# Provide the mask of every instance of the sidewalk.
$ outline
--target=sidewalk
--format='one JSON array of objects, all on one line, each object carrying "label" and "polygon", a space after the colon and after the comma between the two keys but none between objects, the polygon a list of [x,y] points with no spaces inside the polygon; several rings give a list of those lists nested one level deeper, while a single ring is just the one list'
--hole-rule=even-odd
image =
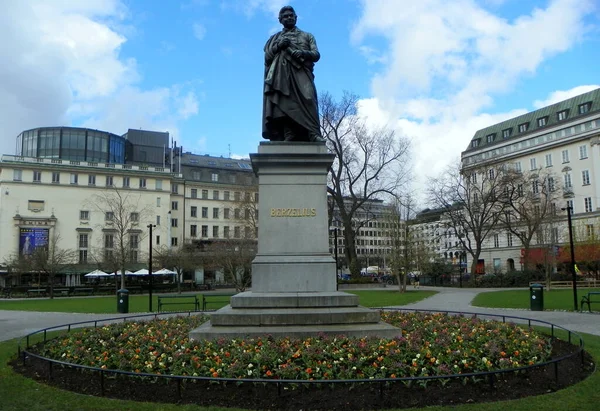
[{"label": "sidewalk", "polygon": [[[469,289],[437,287],[430,287],[422,286],[421,290],[433,290],[439,293],[417,303],[394,307],[399,308],[454,311],[485,314],[495,314],[528,318],[546,321],[576,332],[583,332],[600,336],[600,313],[588,313],[552,311],[534,311],[515,309],[494,309],[470,306],[470,303],[477,294],[488,291],[500,291],[504,289]],[[117,317],[123,316],[123,314],[85,314],[48,312],[6,311],[0,310],[0,341],[2,341],[24,336],[29,333],[45,328],[74,322]],[[133,313],[129,315],[138,315],[141,313]]]}]

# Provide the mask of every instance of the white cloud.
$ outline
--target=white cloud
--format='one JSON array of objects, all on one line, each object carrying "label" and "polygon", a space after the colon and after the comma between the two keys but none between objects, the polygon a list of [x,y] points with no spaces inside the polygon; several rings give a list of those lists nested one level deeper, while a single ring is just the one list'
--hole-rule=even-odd
[{"label": "white cloud", "polygon": [[290,2],[287,0],[224,0],[222,3],[222,7],[226,9],[231,8],[243,12],[246,16],[251,17],[257,12],[263,12],[277,17],[281,8]]},{"label": "white cloud", "polygon": [[600,85],[581,85],[568,90],[560,90],[550,93],[548,97],[544,100],[537,100],[533,102],[533,106],[537,109],[551,105],[562,101],[578,95],[583,94],[596,89],[600,87]]},{"label": "white cloud", "polygon": [[206,34],[206,30],[205,26],[200,23],[194,23],[192,27],[195,38],[199,40],[203,40]]},{"label": "white cloud", "polygon": [[128,127],[141,127],[159,130],[177,130],[177,123],[198,111],[193,90],[176,86],[145,90],[139,87],[140,77],[135,59],[124,59],[120,54],[121,47],[127,40],[126,35],[135,31],[127,25],[128,11],[119,0],[56,1],[32,0],[21,0],[6,3],[0,16],[0,95],[0,104],[3,108],[0,117],[4,135],[0,139],[0,153],[13,153],[16,135],[22,130],[42,126],[69,125],[83,125],[118,133],[125,132]]},{"label": "white cloud", "polygon": [[[427,176],[433,176],[457,159],[477,130],[524,112],[521,108],[507,113],[485,114],[484,110],[493,106],[495,95],[509,91],[522,77],[534,75],[539,66],[550,57],[567,50],[580,40],[587,29],[583,18],[593,10],[592,0],[552,0],[545,9],[534,8],[527,14],[508,20],[492,13],[471,0],[423,0],[419,2],[392,2],[385,0],[362,0],[362,14],[351,33],[351,41],[370,61],[375,55],[382,68],[371,80],[372,100],[363,102],[363,111],[395,128],[398,133],[409,137],[413,142],[414,175],[416,188],[422,192]],[[373,41],[374,36],[385,41]]]}]

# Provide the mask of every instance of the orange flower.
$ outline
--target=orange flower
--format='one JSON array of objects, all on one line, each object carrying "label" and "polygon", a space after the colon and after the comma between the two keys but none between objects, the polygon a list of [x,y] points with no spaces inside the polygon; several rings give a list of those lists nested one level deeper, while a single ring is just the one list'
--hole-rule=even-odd
[{"label": "orange flower", "polygon": [[312,367],[311,369],[310,367],[305,370],[305,371],[307,374],[311,374],[312,372]]},{"label": "orange flower", "polygon": [[217,373],[216,371],[212,373],[212,376],[216,378],[217,376],[218,378],[218,371]]},{"label": "orange flower", "polygon": [[272,373],[269,369],[266,373],[266,376],[272,376]]}]

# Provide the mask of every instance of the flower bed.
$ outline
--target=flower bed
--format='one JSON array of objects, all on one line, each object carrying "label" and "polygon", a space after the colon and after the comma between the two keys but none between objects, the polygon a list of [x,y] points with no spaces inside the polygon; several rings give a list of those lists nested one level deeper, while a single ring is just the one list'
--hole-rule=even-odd
[{"label": "flower bed", "polygon": [[322,336],[304,339],[283,339],[261,338],[242,340],[189,341],[188,332],[208,319],[204,316],[168,318],[144,322],[127,322],[75,331],[44,344],[41,354],[62,361],[100,368],[149,373],[231,378],[306,379],[322,380],[341,379],[395,378],[459,374],[519,367],[545,361],[550,357],[551,347],[549,340],[530,330],[511,324],[440,314],[382,312],[382,320],[402,328],[402,337],[390,340],[373,338],[354,339],[341,336],[333,338]]}]

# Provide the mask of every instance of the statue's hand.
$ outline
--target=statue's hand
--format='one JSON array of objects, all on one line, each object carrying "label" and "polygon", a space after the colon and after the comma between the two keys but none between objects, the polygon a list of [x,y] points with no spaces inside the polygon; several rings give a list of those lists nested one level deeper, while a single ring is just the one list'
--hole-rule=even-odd
[{"label": "statue's hand", "polygon": [[303,58],[304,57],[304,53],[300,50],[296,49],[291,52],[292,57],[299,60]]},{"label": "statue's hand", "polygon": [[289,38],[285,38],[285,37],[279,41],[279,47],[282,51],[283,50],[287,48],[291,45],[291,42]]}]

